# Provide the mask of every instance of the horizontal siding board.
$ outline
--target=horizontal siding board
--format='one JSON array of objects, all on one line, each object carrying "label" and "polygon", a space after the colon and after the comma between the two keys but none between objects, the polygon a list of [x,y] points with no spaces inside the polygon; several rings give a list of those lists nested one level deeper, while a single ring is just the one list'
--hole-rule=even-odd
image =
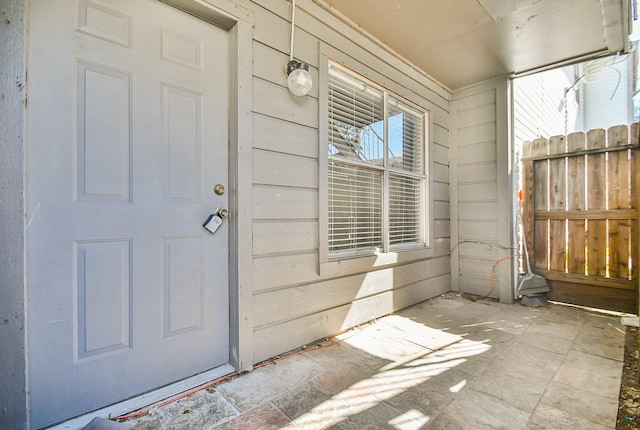
[{"label": "horizontal siding board", "polygon": [[441,125],[435,123],[432,128],[432,138],[434,142],[447,148],[449,148],[449,130]]},{"label": "horizontal siding board", "polygon": [[451,251],[451,240],[449,236],[444,238],[435,238],[433,243],[434,249],[435,257],[447,256],[449,258]]},{"label": "horizontal siding board", "polygon": [[256,149],[253,153],[253,180],[255,184],[263,184],[289,186],[312,188],[317,189],[318,185],[318,160],[289,154],[268,151]]},{"label": "horizontal siding board", "polygon": [[431,144],[431,157],[433,161],[445,165],[449,165],[449,151],[447,147],[437,144]]},{"label": "horizontal siding board", "polygon": [[472,163],[495,161],[497,156],[495,142],[488,142],[479,144],[467,146],[458,149],[458,164],[461,165]]},{"label": "horizontal siding board", "polygon": [[447,218],[447,220],[442,220],[436,219],[433,224],[434,224],[434,237],[449,237],[450,235],[450,222]]},{"label": "horizontal siding board", "polygon": [[253,78],[253,108],[255,112],[314,128],[318,128],[318,99],[309,96],[303,97],[298,97],[291,94],[287,88],[259,78]]},{"label": "horizontal siding board", "polygon": [[[446,274],[410,285],[398,291],[390,291],[337,307],[278,324],[257,329],[254,334],[254,358],[256,363],[281,353],[337,333],[379,317],[399,310],[449,291],[449,275]],[[304,326],[304,330],[299,329]]]},{"label": "horizontal siding board", "polygon": [[485,181],[497,182],[497,167],[495,161],[482,163],[461,165],[457,167],[460,179],[464,178],[464,182],[471,181]]},{"label": "horizontal siding board", "polygon": [[431,176],[434,181],[447,182],[449,181],[449,166],[435,162],[431,164]]},{"label": "horizontal siding board", "polygon": [[492,88],[487,90],[476,93],[470,96],[464,97],[457,100],[458,104],[458,109],[459,113],[464,113],[471,110],[490,104],[495,104],[496,98],[496,93],[494,88]]},{"label": "horizontal siding board", "polygon": [[462,148],[469,145],[474,145],[479,143],[494,142],[496,138],[496,127],[495,123],[490,123],[459,129],[458,132],[458,147]]},{"label": "horizontal siding board", "polygon": [[462,221],[492,221],[497,219],[497,202],[494,201],[490,202],[482,202],[464,203],[460,203],[458,209],[459,219]]},{"label": "horizontal siding board", "polygon": [[461,255],[460,262],[460,271],[462,275],[467,276],[479,277],[487,279],[490,279],[491,275],[492,269],[494,262],[486,258],[480,258],[462,257]]},{"label": "horizontal siding board", "polygon": [[470,183],[460,184],[458,187],[458,201],[461,202],[490,201],[497,201],[497,195],[496,184],[493,182],[487,182],[485,183]]},{"label": "horizontal siding board", "polygon": [[446,182],[438,182],[434,181],[432,189],[433,191],[433,199],[437,201],[449,201],[449,184]]},{"label": "horizontal siding board", "polygon": [[253,140],[254,148],[258,148],[262,149],[314,158],[318,158],[318,142],[319,138],[317,129],[285,121],[273,117],[257,114],[253,114]]},{"label": "horizontal siding board", "polygon": [[[281,286],[285,283],[296,284],[307,282],[318,277],[318,258],[317,249],[310,252],[279,255],[270,255],[254,258],[253,270],[255,283],[254,292]],[[286,273],[286,277],[282,275]]]},{"label": "horizontal siding board", "polygon": [[495,103],[492,103],[479,106],[472,109],[460,111],[458,114],[459,127],[462,128],[477,126],[495,122],[496,118],[496,108]]},{"label": "horizontal siding board", "polygon": [[450,206],[448,201],[435,201],[433,204],[433,218],[438,220],[449,220],[450,216]]},{"label": "horizontal siding board", "polygon": [[[282,17],[291,14],[290,4],[288,13],[284,11],[285,2],[277,1],[268,6],[260,7],[260,6],[253,8],[255,20],[253,28],[253,39],[267,45],[286,53],[289,51],[290,27],[290,22]],[[260,2],[252,2],[258,4]]]},{"label": "horizontal siding board", "polygon": [[461,273],[459,280],[459,289],[464,292],[481,296],[485,296],[489,294],[489,297],[498,298],[498,294],[500,290],[500,281],[498,277],[495,278],[493,288],[491,288],[491,282],[490,278],[479,278],[462,274]]},{"label": "horizontal siding board", "polygon": [[254,219],[318,219],[318,192],[314,189],[282,187],[272,186],[256,185],[254,188],[254,195],[253,202],[254,206],[253,215]]},{"label": "horizontal siding board", "polygon": [[458,103],[474,103],[473,98],[478,95],[481,95],[487,92],[495,92],[496,88],[496,82],[492,80],[475,85],[457,90],[452,94],[452,100],[454,100]]},{"label": "horizontal siding board", "polygon": [[[470,258],[490,260],[495,261],[508,255],[515,253],[515,250],[509,250],[498,246],[497,242],[493,243],[487,241],[482,243],[466,242],[461,242],[457,248],[457,251],[461,258],[465,257]],[[502,264],[507,264],[506,262]]]},{"label": "horizontal siding board", "polygon": [[490,240],[494,241],[497,240],[497,221],[472,221],[468,222],[464,221],[459,221],[459,235],[460,239]]},{"label": "horizontal siding board", "polygon": [[[285,221],[281,222],[271,221],[254,221],[253,232],[253,250],[254,256],[282,253],[304,252],[318,249],[318,225],[316,221]],[[283,274],[284,279],[287,274]]]}]

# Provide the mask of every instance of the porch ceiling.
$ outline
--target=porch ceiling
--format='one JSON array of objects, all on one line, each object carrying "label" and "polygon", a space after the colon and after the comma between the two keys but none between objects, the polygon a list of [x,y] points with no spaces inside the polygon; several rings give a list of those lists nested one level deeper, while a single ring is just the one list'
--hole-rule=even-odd
[{"label": "porch ceiling", "polygon": [[633,0],[373,0],[315,0],[327,5],[381,41],[422,70],[453,90],[499,76],[518,74],[558,63],[575,61],[581,57],[592,57],[624,51],[628,45],[629,5]]}]

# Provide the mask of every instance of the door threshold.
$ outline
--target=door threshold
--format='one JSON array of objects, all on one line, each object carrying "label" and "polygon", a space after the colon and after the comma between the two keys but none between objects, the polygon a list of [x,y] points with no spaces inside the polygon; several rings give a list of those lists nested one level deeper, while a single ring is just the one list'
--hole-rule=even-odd
[{"label": "door threshold", "polygon": [[138,410],[176,395],[211,381],[234,372],[235,370],[229,363],[191,377],[138,396],[109,406],[66,421],[48,428],[51,430],[78,430],[83,428],[93,419],[97,417],[102,418],[116,417],[134,411]]}]

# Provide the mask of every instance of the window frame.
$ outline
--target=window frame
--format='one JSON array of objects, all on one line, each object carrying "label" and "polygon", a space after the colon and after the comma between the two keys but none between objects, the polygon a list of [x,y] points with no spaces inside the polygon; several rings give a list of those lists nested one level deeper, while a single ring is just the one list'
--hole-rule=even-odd
[{"label": "window frame", "polygon": [[[433,115],[430,109],[420,104],[425,100],[407,88],[362,65],[344,54],[325,44],[320,45],[319,78],[319,251],[319,275],[334,275],[366,270],[378,267],[424,259],[435,256],[433,244],[433,187],[430,150],[432,146]],[[329,255],[329,183],[328,178],[329,156],[327,148],[328,139],[329,99],[329,67],[330,63],[366,79],[385,93],[385,104],[389,95],[424,113],[424,173],[424,189],[425,197],[422,203],[422,223],[424,243],[401,244],[390,247],[388,241],[388,205],[383,206],[383,217],[384,243],[381,251],[361,253],[357,250]],[[389,174],[406,173],[385,165],[385,169]],[[387,194],[389,185],[386,181],[383,186],[383,193]],[[357,166],[361,163],[351,163],[347,159],[344,164]]]}]

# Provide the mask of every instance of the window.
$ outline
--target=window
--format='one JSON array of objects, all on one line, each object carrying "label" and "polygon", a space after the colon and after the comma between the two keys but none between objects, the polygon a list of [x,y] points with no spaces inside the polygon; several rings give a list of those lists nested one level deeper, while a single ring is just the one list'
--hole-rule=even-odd
[{"label": "window", "polygon": [[328,152],[328,257],[332,260],[382,252],[423,248],[427,245],[426,224],[427,181],[426,168],[426,144],[428,112],[415,106],[362,77],[330,62],[328,73],[328,122],[327,126]]}]

